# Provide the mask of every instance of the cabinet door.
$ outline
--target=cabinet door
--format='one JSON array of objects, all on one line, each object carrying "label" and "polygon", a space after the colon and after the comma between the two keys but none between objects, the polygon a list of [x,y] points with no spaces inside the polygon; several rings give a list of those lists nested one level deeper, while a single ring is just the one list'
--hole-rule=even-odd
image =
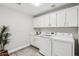
[{"label": "cabinet door", "polygon": [[43,15],[38,17],[34,19],[34,27],[48,27],[49,21],[49,15],[47,14],[48,15]]},{"label": "cabinet door", "polygon": [[53,49],[52,54],[54,56],[72,56],[73,54],[73,47],[71,43],[62,41],[53,40],[52,42],[53,46],[52,44],[52,51]]},{"label": "cabinet door", "polygon": [[66,9],[66,26],[73,27],[77,27],[77,6],[76,6],[74,7],[73,7]]},{"label": "cabinet door", "polygon": [[51,40],[46,38],[41,38],[40,45],[40,53],[41,53],[46,56],[51,56]]},{"label": "cabinet door", "polygon": [[49,27],[49,16],[51,15],[47,14],[43,16],[43,26],[45,27]]},{"label": "cabinet door", "polygon": [[33,27],[37,27],[37,25],[36,22],[37,24],[35,17],[33,20]]},{"label": "cabinet door", "polygon": [[35,18],[33,20],[33,27],[39,27],[39,17]]},{"label": "cabinet door", "polygon": [[32,41],[32,45],[38,48],[40,48],[40,37],[34,36],[34,39]]},{"label": "cabinet door", "polygon": [[40,16],[40,19],[39,22],[40,20],[39,25],[41,27],[48,27],[49,21],[49,15],[47,14],[48,15],[44,15]]},{"label": "cabinet door", "polygon": [[49,26],[52,27],[56,27],[56,13],[51,13],[50,15],[50,19],[49,17],[50,21],[48,22],[50,22]]},{"label": "cabinet door", "polygon": [[39,16],[39,20],[38,21],[39,27],[43,27],[44,26],[43,21],[44,17],[43,16]]},{"label": "cabinet door", "polygon": [[64,27],[65,23],[65,10],[60,10],[62,11],[58,11],[57,14],[57,27]]}]

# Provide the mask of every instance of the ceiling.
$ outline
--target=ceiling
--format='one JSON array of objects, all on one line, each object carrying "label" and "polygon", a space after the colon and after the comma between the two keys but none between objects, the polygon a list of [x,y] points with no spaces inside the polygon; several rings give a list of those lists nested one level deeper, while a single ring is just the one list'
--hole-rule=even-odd
[{"label": "ceiling", "polygon": [[[67,3],[41,3],[41,5],[37,7],[35,6],[31,3],[23,3],[20,5],[19,5],[16,3],[1,3],[0,5],[3,5],[12,9],[15,10],[25,13],[30,15],[35,16],[39,14],[43,13],[47,11],[53,10],[53,9],[69,4]],[[51,7],[53,5],[56,7]]]}]

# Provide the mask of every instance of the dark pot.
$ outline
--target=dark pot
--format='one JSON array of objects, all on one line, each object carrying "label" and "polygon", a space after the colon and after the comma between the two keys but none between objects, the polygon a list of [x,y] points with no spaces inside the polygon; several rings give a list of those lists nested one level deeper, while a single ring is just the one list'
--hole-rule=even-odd
[{"label": "dark pot", "polygon": [[9,56],[8,53],[8,51],[6,50],[0,50],[0,56]]}]

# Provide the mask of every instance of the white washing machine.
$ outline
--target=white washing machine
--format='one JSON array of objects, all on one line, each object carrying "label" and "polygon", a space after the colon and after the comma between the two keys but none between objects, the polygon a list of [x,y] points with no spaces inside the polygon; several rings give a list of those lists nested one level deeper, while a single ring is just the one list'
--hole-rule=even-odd
[{"label": "white washing machine", "polygon": [[73,37],[71,33],[56,33],[56,36],[52,37],[52,49],[51,47],[52,51],[51,49],[52,53],[52,56],[74,56],[74,41]]}]

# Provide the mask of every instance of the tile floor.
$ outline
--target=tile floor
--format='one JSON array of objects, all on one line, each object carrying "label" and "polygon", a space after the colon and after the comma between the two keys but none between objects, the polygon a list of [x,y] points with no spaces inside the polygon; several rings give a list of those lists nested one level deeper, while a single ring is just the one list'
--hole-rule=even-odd
[{"label": "tile floor", "polygon": [[28,47],[23,49],[15,52],[9,55],[12,56],[43,56],[39,53],[39,49],[38,49],[34,47],[30,46]]}]

